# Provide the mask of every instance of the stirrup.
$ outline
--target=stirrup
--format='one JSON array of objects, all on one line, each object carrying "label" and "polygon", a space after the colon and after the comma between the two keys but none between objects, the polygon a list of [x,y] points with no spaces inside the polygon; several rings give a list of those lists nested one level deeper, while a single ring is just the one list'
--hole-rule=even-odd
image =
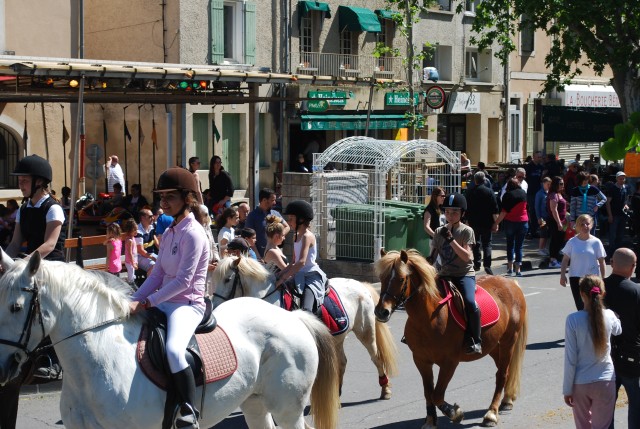
[{"label": "stirrup", "polygon": [[471,344],[467,345],[465,348],[465,354],[469,355],[478,354],[482,354],[482,347],[480,343],[479,342],[477,343],[472,340],[471,339]]},{"label": "stirrup", "polygon": [[198,411],[188,403],[183,403],[177,407],[174,419],[174,428],[181,429],[185,428],[190,429],[199,429],[199,425],[198,421],[199,415]]}]

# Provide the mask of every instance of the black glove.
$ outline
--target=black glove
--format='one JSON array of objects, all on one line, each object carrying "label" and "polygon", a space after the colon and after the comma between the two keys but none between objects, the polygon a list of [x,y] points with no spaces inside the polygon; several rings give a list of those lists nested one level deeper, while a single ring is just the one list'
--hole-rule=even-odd
[{"label": "black glove", "polygon": [[447,243],[451,243],[453,241],[453,237],[451,231],[446,227],[442,227],[439,232],[440,235],[444,238]]}]

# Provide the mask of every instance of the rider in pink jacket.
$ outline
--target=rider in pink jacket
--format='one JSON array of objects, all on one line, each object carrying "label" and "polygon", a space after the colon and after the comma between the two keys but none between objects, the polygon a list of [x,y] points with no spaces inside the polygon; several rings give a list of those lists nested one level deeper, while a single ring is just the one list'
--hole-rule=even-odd
[{"label": "rider in pink jacket", "polygon": [[[186,360],[185,354],[189,341],[203,317],[205,309],[204,297],[209,256],[209,245],[199,217],[196,181],[191,173],[181,168],[170,168],[161,175],[155,192],[160,193],[161,206],[165,213],[175,218],[173,224],[164,232],[154,270],[140,288],[133,294],[130,306],[132,313],[151,307],[156,307],[167,315],[167,337],[166,341],[167,357],[180,407],[175,423],[175,427],[197,429],[199,412],[195,408],[195,382],[194,375]],[[166,395],[169,402],[175,395]]]}]

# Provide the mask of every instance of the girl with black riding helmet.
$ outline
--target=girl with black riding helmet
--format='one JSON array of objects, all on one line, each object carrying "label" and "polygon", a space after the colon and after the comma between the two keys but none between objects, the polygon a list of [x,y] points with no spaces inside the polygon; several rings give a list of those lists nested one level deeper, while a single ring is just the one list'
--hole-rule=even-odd
[{"label": "girl with black riding helmet", "polygon": [[467,326],[465,334],[465,354],[482,354],[481,339],[480,310],[475,300],[475,289],[476,285],[473,261],[472,245],[476,244],[473,229],[460,221],[467,209],[467,203],[464,196],[455,192],[447,196],[442,206],[444,208],[447,224],[436,229],[432,243],[432,261],[439,255],[441,264],[438,275],[442,278],[446,278],[459,289],[463,297],[467,319]]},{"label": "girl with black riding helmet", "polygon": [[48,186],[52,179],[52,169],[48,161],[35,154],[21,159],[11,175],[18,176],[18,185],[26,201],[18,211],[16,217],[16,225],[12,239],[6,251],[9,256],[16,257],[21,253],[22,243],[27,242],[26,253],[29,257],[36,249],[44,259],[50,260],[65,261],[63,252],[65,235],[63,228],[65,217],[63,209],[55,199],[51,197]]},{"label": "girl with black riding helmet", "polygon": [[176,167],[168,169],[159,178],[155,192],[159,193],[161,206],[165,213],[173,217],[174,221],[163,235],[154,269],[142,285],[132,296],[130,307],[131,314],[155,306],[167,316],[167,358],[172,374],[173,382],[181,408],[174,425],[179,428],[198,428],[198,412],[195,408],[195,384],[194,375],[185,357],[186,348],[196,328],[204,316],[205,306],[204,300],[207,270],[209,261],[209,245],[201,223],[199,205],[197,198],[197,185],[193,176],[188,170]]},{"label": "girl with black riding helmet", "polygon": [[310,231],[309,226],[314,217],[313,209],[308,202],[301,200],[295,200],[287,205],[284,214],[289,216],[288,223],[295,226],[294,251],[294,258],[292,263],[281,272],[276,286],[279,286],[292,276],[298,291],[302,293],[302,309],[315,313],[323,303],[327,278],[316,262],[317,252],[317,245],[315,235]]}]

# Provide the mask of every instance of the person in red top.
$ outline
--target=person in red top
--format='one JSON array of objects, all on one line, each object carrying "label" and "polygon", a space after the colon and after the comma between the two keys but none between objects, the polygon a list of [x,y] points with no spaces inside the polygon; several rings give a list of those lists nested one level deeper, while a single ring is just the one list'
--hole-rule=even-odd
[{"label": "person in red top", "polygon": [[[493,231],[497,232],[500,223],[504,220],[504,228],[507,244],[507,265],[508,269],[507,274],[513,274],[518,277],[521,277],[522,251],[524,240],[528,230],[527,197],[526,191],[521,188],[517,179],[512,178],[507,182],[506,191],[502,199],[502,206],[501,211],[493,227]],[[515,256],[515,265],[514,262],[514,254]]]}]

